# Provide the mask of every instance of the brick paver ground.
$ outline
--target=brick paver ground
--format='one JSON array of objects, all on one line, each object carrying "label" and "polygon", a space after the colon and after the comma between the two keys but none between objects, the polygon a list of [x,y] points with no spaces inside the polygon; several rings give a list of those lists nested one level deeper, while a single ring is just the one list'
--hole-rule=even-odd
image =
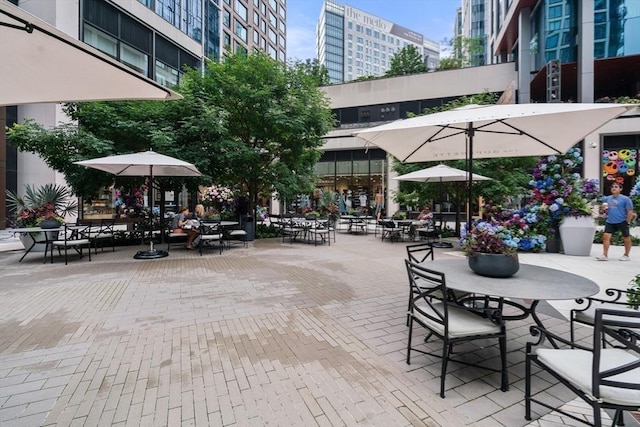
[{"label": "brick paver ground", "polygon": [[[508,323],[510,392],[499,391],[499,375],[452,363],[447,378],[447,399],[438,397],[440,360],[415,354],[410,365],[405,365],[407,282],[404,266],[405,244],[381,242],[379,237],[338,234],[336,243],[326,246],[282,243],[279,239],[258,240],[223,252],[210,251],[203,255],[183,249],[171,250],[169,257],[157,260],[134,260],[138,247],[121,247],[79,260],[42,264],[42,254],[31,253],[19,264],[20,252],[0,252],[0,426],[81,425],[314,426],[523,426],[524,344],[529,337],[527,320]],[[574,397],[543,375],[538,383],[552,401],[569,402]],[[474,348],[473,355],[497,366],[497,348],[491,346]],[[558,331],[567,331],[567,323],[550,308],[544,322]],[[453,256],[446,250],[438,250],[436,257]]]}]

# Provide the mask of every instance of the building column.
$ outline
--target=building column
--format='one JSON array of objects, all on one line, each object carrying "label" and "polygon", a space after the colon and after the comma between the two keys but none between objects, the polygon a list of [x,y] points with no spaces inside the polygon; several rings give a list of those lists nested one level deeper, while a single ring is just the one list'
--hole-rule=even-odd
[{"label": "building column", "polygon": [[519,31],[518,54],[518,103],[530,103],[531,65],[531,60],[530,43],[531,37],[530,8],[524,8],[519,12],[518,21]]},{"label": "building column", "polygon": [[[5,130],[6,126],[6,107],[0,107],[0,191],[2,194],[6,194],[7,184],[7,153],[6,134]],[[0,198],[0,231],[6,228],[7,209],[6,204],[6,197]]]},{"label": "building column", "polygon": [[578,2],[579,24],[578,26],[579,30],[577,37],[578,58],[577,59],[577,89],[578,97],[577,101],[583,103],[594,103],[594,7],[593,2],[589,1]]}]

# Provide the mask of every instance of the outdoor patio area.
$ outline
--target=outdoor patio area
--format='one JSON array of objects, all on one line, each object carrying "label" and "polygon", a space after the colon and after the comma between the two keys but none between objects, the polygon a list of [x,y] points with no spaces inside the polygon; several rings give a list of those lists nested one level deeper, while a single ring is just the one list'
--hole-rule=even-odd
[{"label": "outdoor patio area", "polygon": [[[0,242],[0,352],[0,424],[10,426],[69,425],[328,426],[526,426],[580,425],[551,414],[530,424],[524,418],[524,346],[529,339],[530,319],[507,322],[510,391],[500,392],[500,375],[450,362],[445,400],[439,397],[441,360],[413,353],[410,366],[405,363],[407,338],[406,314],[409,285],[404,263],[406,243],[381,241],[380,236],[339,233],[331,246],[283,243],[281,238],[258,240],[217,253],[172,249],[168,257],[156,260],[134,260],[138,246],[109,248],[88,258],[43,264],[42,253],[30,253],[19,263],[23,251]],[[548,253],[520,253],[520,263],[545,266],[589,277],[601,286],[625,289],[629,279],[640,272],[640,247],[631,249],[631,262],[617,262],[623,247],[611,247],[609,262],[598,262],[592,257],[601,253],[601,245],[593,244],[591,258]],[[541,303],[542,321],[556,332],[568,333],[569,325],[565,318],[573,301]],[[544,389],[549,400],[559,405],[576,397],[544,374],[534,381],[534,392]],[[474,355],[498,366],[498,348],[479,346]],[[463,256],[457,249],[436,249],[435,259]],[[590,414],[590,408],[579,404],[574,412]],[[627,412],[626,426],[639,425]],[[415,340],[421,340],[425,333],[416,327]],[[583,336],[591,333],[587,327],[578,329]]]}]

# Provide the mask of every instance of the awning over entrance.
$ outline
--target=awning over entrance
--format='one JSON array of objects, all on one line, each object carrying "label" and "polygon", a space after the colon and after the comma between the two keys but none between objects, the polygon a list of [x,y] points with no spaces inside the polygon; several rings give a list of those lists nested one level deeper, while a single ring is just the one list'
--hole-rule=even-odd
[{"label": "awning over entrance", "polygon": [[88,45],[73,38],[52,26],[4,0],[0,0],[0,106],[36,103],[51,103],[114,100],[159,100],[180,99],[181,95],[140,74]]}]

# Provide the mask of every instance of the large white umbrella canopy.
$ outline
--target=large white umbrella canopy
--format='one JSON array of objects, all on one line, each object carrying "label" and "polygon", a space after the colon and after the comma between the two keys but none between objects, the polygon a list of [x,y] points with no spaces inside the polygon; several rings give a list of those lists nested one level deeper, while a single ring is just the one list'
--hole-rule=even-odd
[{"label": "large white umbrella canopy", "polygon": [[409,163],[416,162],[450,160],[470,158],[484,158],[538,156],[561,154],[608,122],[637,106],[629,104],[550,103],[546,104],[516,104],[483,106],[473,105],[452,110],[406,119],[358,131],[353,134],[393,155],[401,161]]},{"label": "large white umbrella canopy", "polygon": [[[75,162],[76,164],[95,169],[111,173],[117,176],[149,176],[149,181],[152,185],[154,176],[200,176],[202,175],[193,164],[168,156],[151,151],[144,152],[110,156],[99,158]],[[168,252],[155,250],[153,247],[153,242],[150,238],[150,251],[140,251],[133,257],[139,259],[154,259],[168,256]],[[153,191],[150,191],[149,204],[153,209]]]},{"label": "large white umbrella canopy", "polygon": [[[447,182],[466,181],[468,178],[468,172],[442,164],[434,166],[405,174],[392,178],[396,180],[420,182]],[[471,180],[475,181],[490,180],[490,178],[474,173]]]},{"label": "large white umbrella canopy", "polygon": [[4,0],[0,0],[0,106],[36,103],[54,103],[111,100],[166,100],[183,98],[179,94],[146,77],[88,45],[71,37],[47,23]]},{"label": "large white umbrella canopy", "polygon": [[[451,110],[402,120],[358,131],[353,134],[393,155],[402,162],[416,162],[467,159],[468,179],[470,183],[473,170],[473,158],[486,158],[540,156],[563,153],[605,124],[637,106],[632,104],[546,103],[548,104],[471,105]],[[468,206],[472,206],[472,189],[468,183]]]},{"label": "large white umbrella canopy", "polygon": [[202,175],[194,165],[190,163],[152,151],[148,151],[138,153],[109,156],[105,157],[75,162],[77,164],[111,173],[118,176],[200,176]]}]

